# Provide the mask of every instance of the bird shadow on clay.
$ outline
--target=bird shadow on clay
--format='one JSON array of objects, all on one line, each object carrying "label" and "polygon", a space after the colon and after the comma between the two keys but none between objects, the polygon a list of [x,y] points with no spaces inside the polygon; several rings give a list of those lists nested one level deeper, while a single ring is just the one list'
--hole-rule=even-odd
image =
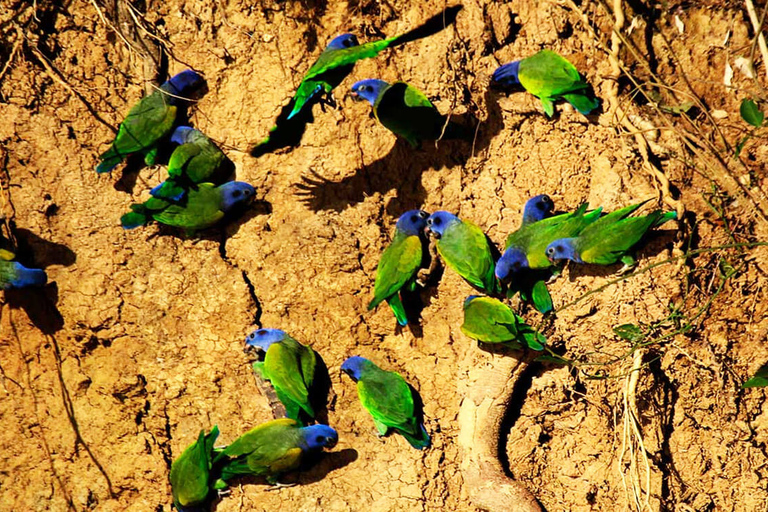
[{"label": "bird shadow on clay", "polygon": [[[302,181],[295,185],[296,193],[308,208],[314,211],[327,210],[341,211],[362,201],[371,194],[384,194],[393,189],[397,190],[397,196],[386,205],[387,212],[395,217],[423,203],[427,194],[421,182],[422,174],[429,169],[453,168],[458,165],[464,165],[473,155],[485,150],[493,139],[504,127],[502,113],[495,94],[486,89],[485,98],[487,117],[477,128],[477,120],[469,113],[451,116],[451,121],[471,129],[477,135],[473,141],[450,140],[439,141],[436,145],[433,141],[423,141],[420,149],[414,149],[405,141],[398,137],[387,155],[371,163],[359,167],[350,175],[339,181],[327,180],[312,170],[303,176]],[[376,126],[380,130],[387,130],[382,126]]]},{"label": "bird shadow on clay", "polygon": [[[359,458],[358,452],[350,447],[336,451],[321,451],[304,453],[299,469],[287,473],[279,479],[279,483],[285,485],[306,485],[318,482],[324,479],[327,475],[352,463]],[[249,485],[266,486],[265,491],[274,488],[267,482],[265,477],[255,476],[243,476],[231,481],[244,486]],[[213,504],[211,510],[216,511],[220,500]]]},{"label": "bird shadow on clay", "polygon": [[[5,297],[8,304],[13,308],[23,309],[32,323],[42,332],[47,335],[51,335],[59,331],[64,326],[64,321],[56,305],[58,301],[58,287],[56,283],[50,281],[43,287],[38,288],[32,287],[6,290]],[[13,227],[13,230],[17,244],[16,253],[16,260],[27,267],[45,269],[51,265],[71,266],[76,260],[76,254],[64,244],[48,241],[26,229]]]}]

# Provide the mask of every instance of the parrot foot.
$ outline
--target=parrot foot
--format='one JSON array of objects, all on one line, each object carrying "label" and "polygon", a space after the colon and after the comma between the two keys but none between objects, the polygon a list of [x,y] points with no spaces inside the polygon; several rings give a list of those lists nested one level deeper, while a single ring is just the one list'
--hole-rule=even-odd
[{"label": "parrot foot", "polygon": [[278,482],[276,482],[271,486],[264,490],[269,491],[273,491],[278,490],[282,488],[288,488],[293,487],[297,485],[297,483],[290,483],[286,484]]},{"label": "parrot foot", "polygon": [[231,489],[227,488],[228,489],[220,489],[216,490],[217,496],[219,498],[228,497],[231,493]]},{"label": "parrot foot", "polygon": [[431,276],[431,271],[428,267],[427,269],[420,269],[417,273],[416,279],[416,283],[422,287],[426,287],[427,282]]}]

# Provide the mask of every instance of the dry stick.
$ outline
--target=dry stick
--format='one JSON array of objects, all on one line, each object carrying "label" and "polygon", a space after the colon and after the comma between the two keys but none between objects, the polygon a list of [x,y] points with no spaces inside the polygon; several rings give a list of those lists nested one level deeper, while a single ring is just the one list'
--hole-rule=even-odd
[{"label": "dry stick", "polygon": [[746,9],[757,38],[758,44],[763,61],[763,65],[765,69],[766,76],[768,76],[768,47],[764,36],[762,32],[762,28],[754,7],[752,0],[745,0]]}]

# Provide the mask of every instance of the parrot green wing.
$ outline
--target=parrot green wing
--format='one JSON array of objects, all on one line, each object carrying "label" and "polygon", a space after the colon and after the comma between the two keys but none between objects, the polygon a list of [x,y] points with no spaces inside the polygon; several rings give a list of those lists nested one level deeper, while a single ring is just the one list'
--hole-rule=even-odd
[{"label": "parrot green wing", "polygon": [[644,235],[657,221],[659,217],[663,215],[661,211],[656,211],[646,216],[625,218],[617,221],[612,224],[603,224],[599,230],[592,230],[585,235],[580,235],[575,242],[575,247],[583,262],[604,265],[610,265],[622,258]]},{"label": "parrot green wing", "polygon": [[107,172],[130,154],[149,149],[161,139],[170,133],[176,120],[177,107],[167,103],[167,96],[158,90],[138,102],[129,112],[119,128],[111,147],[100,156],[101,162],[97,168],[97,172]]},{"label": "parrot green wing", "polygon": [[487,297],[477,297],[467,303],[464,309],[464,322],[460,327],[463,333],[471,338],[488,343],[499,343],[514,340],[517,336],[517,317],[506,305],[495,299]]},{"label": "parrot green wing", "polygon": [[386,39],[368,42],[360,45],[347,48],[324,51],[318,58],[308,71],[303,80],[304,81],[316,79],[330,70],[341,67],[353,65],[360,60],[376,57],[379,53],[385,49],[399,38],[396,37]]},{"label": "parrot green wing", "polygon": [[203,180],[195,180],[188,171],[195,158],[203,152],[203,148],[198,144],[190,143],[186,143],[177,147],[173,152],[170,157],[167,169],[169,177],[176,178],[186,175],[195,183]]},{"label": "parrot green wing", "polygon": [[296,115],[312,98],[321,93],[330,94],[333,89],[340,84],[352,70],[356,62],[363,59],[372,58],[393,43],[398,38],[391,38],[383,40],[373,41],[360,45],[348,48],[327,50],[323,51],[304,77],[293,98],[293,107],[287,119],[289,119]]},{"label": "parrot green wing", "polygon": [[172,463],[169,478],[171,483],[173,500],[177,507],[187,507],[201,504],[205,502],[210,492],[208,481],[211,467],[211,452],[216,439],[219,433],[218,427],[214,427],[206,437],[204,430],[201,430],[197,439],[193,444],[186,448],[182,454]]},{"label": "parrot green wing", "polygon": [[408,236],[397,232],[391,243],[384,251],[378,265],[374,289],[374,297],[368,306],[369,310],[375,308],[380,303],[398,293],[413,277],[417,271],[422,261],[422,243],[418,236]]},{"label": "parrot green wing", "polygon": [[[310,348],[302,345],[292,338],[287,337],[282,341],[271,345],[267,352],[264,363],[264,370],[267,376],[274,386],[279,398],[283,401],[287,410],[297,413],[294,407],[289,407],[291,401],[295,403],[313,419],[315,414],[309,400],[309,393],[314,377],[316,358],[314,351]],[[292,414],[289,414],[294,419],[299,419]]]},{"label": "parrot green wing", "polygon": [[491,251],[484,233],[479,227],[468,221],[453,222],[447,227],[437,244],[437,249],[444,262],[471,284],[479,289],[494,293],[498,289],[494,273],[495,265]]},{"label": "parrot green wing", "polygon": [[388,372],[375,367],[367,371],[357,384],[359,398],[363,406],[377,422],[392,428],[402,428],[412,421],[414,413],[414,403],[410,388],[402,376],[395,372]]},{"label": "parrot green wing", "polygon": [[583,81],[575,67],[567,60],[551,50],[543,50],[538,53],[521,61],[518,75],[521,85],[530,93],[540,98],[557,98],[566,93],[582,90],[588,87],[587,83]]},{"label": "parrot green wing", "polygon": [[546,255],[546,249],[549,244],[557,239],[577,236],[588,226],[599,218],[602,210],[599,208],[590,212],[586,212],[588,206],[585,202],[575,212],[552,217],[528,224],[523,226],[508,236],[505,248],[515,247],[525,251],[530,269],[541,269],[553,266]]},{"label": "parrot green wing", "polygon": [[404,82],[397,82],[381,91],[374,105],[374,113],[379,121],[389,130],[407,140],[413,147],[417,147],[420,140],[437,140],[440,136],[446,120],[422,92]]},{"label": "parrot green wing", "polygon": [[221,480],[227,480],[239,475],[252,475],[256,476],[265,475],[270,483],[281,473],[297,467],[301,461],[302,451],[298,444],[301,435],[297,423],[291,419],[277,419],[258,426],[244,434],[225,449],[214,460],[214,464],[222,459],[228,459],[221,471]]},{"label": "parrot green wing", "polygon": [[256,451],[263,450],[265,445],[268,445],[271,440],[278,438],[281,433],[290,429],[298,429],[298,424],[295,420],[287,418],[283,418],[270,421],[260,425],[250,430],[238,438],[217,455],[213,462],[215,463],[225,458],[235,458],[250,454]]},{"label": "parrot green wing", "polygon": [[193,231],[210,227],[224,217],[224,213],[221,209],[221,196],[212,183],[201,183],[197,190],[190,190],[186,205],[179,205],[173,204],[161,211],[152,215],[155,220],[163,224],[183,228],[189,231]]}]

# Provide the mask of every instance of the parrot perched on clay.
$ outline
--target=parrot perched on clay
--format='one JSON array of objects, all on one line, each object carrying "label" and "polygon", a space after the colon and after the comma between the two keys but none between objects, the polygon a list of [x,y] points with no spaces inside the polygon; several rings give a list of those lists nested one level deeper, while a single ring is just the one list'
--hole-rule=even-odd
[{"label": "parrot perched on clay", "polygon": [[261,328],[254,331],[246,337],[246,349],[253,348],[263,350],[265,354],[264,361],[254,363],[253,368],[257,375],[271,382],[278,398],[285,407],[287,417],[298,421],[302,421],[299,417],[302,410],[310,420],[315,418],[315,412],[310,402],[311,390],[315,376],[316,364],[316,354],[311,348],[301,344],[282,330]]},{"label": "parrot perched on clay", "polygon": [[[197,184],[205,182],[220,183],[231,175],[234,168],[233,164],[217,146],[205,135],[201,132],[188,126],[181,126],[176,128],[169,141],[178,145],[171,155],[167,167],[168,179],[150,191],[152,196],[176,202],[182,201],[188,188],[196,188]],[[212,179],[214,176],[221,179]]]},{"label": "parrot perched on clay", "polygon": [[462,221],[456,216],[446,211],[437,211],[428,218],[427,222],[429,230],[439,237],[437,244],[437,251],[445,263],[473,286],[488,293],[497,293],[500,288],[494,274],[494,260],[491,248],[485,235],[481,229],[470,221]]},{"label": "parrot perched on clay", "polygon": [[640,241],[647,231],[677,217],[675,212],[664,212],[657,210],[645,216],[628,217],[635,211],[648,201],[644,201],[607,214],[582,230],[577,236],[565,237],[552,241],[546,248],[546,255],[552,261],[567,259],[580,263],[608,265],[621,261],[627,267],[634,265],[635,261],[630,252],[635,245]]},{"label": "parrot perched on clay", "polygon": [[121,224],[126,229],[132,229],[144,225],[153,220],[166,225],[182,228],[189,234],[199,230],[207,228],[217,223],[229,212],[239,206],[250,203],[254,197],[255,191],[251,185],[243,182],[229,182],[217,187],[210,183],[199,183],[197,190],[189,190],[185,204],[181,205],[172,203],[164,199],[152,197],[142,204],[131,205],[131,211],[121,217]]},{"label": "parrot perched on clay", "polygon": [[496,69],[492,77],[493,81],[509,87],[519,83],[527,91],[540,99],[545,112],[550,118],[554,113],[554,102],[561,98],[567,101],[582,114],[587,115],[599,106],[599,100],[591,94],[590,86],[580,75],[574,66],[567,60],[553,51],[545,49],[530,57],[503,65]]},{"label": "parrot perched on clay", "polygon": [[214,460],[215,466],[222,462],[220,478],[214,483],[214,488],[221,489],[226,487],[226,481],[238,476],[248,475],[265,477],[268,483],[275,485],[282,474],[297,468],[301,463],[304,454],[335,446],[338,440],[338,434],[333,428],[321,424],[303,427],[293,419],[284,418],[270,421],[255,427],[241,436],[219,453]]},{"label": "parrot perched on clay", "polygon": [[416,275],[423,262],[423,235],[429,213],[419,210],[411,210],[400,216],[395,227],[395,233],[390,244],[384,251],[378,264],[374,288],[374,297],[368,305],[369,310],[376,308],[382,301],[386,300],[393,311],[399,325],[403,326],[407,325],[408,321],[400,294],[401,290],[413,291],[416,286]]},{"label": "parrot perched on clay", "polygon": [[374,115],[387,129],[406,140],[413,148],[418,147],[420,140],[429,140],[467,138],[472,134],[461,125],[448,121],[420,90],[404,82],[396,82],[392,85],[380,79],[367,79],[355,83],[351,90],[355,96],[366,100],[372,105]]},{"label": "parrot perched on clay", "polygon": [[205,79],[199,74],[191,70],[185,70],[162,84],[159,89],[141,99],[129,112],[119,127],[118,132],[110,148],[99,157],[101,161],[95,170],[99,173],[109,172],[123,160],[133,153],[144,154],[147,165],[153,165],[157,152],[157,143],[172,132],[174,126],[179,120],[179,112],[189,101],[204,93],[206,86]]},{"label": "parrot perched on clay", "polygon": [[430,437],[417,417],[412,390],[403,377],[396,372],[383,370],[367,359],[357,356],[353,356],[344,361],[340,369],[354,380],[357,384],[358,395],[362,405],[371,415],[377,430],[381,436],[385,436],[392,429],[403,436],[412,447],[419,449],[429,448],[431,442]]},{"label": "parrot perched on clay", "polygon": [[496,277],[503,282],[514,274],[525,269],[544,269],[553,266],[545,252],[548,245],[557,239],[579,235],[589,225],[597,220],[601,212],[600,208],[587,213],[588,204],[584,203],[575,212],[558,215],[524,225],[507,237],[505,251],[496,265]]},{"label": "parrot perched on clay", "polygon": [[543,350],[546,340],[543,336],[528,325],[505,304],[494,298],[472,295],[464,301],[464,322],[461,327],[462,332],[469,337],[485,343],[500,343],[512,349],[521,349],[524,345],[533,350],[539,351]]},{"label": "parrot perched on clay", "polygon": [[180,511],[191,510],[191,507],[200,507],[208,500],[211,490],[209,483],[209,479],[211,471],[213,446],[219,434],[218,426],[214,426],[208,435],[205,435],[205,430],[201,430],[196,441],[185,449],[180,456],[172,462],[169,478],[171,485],[174,506]]}]

